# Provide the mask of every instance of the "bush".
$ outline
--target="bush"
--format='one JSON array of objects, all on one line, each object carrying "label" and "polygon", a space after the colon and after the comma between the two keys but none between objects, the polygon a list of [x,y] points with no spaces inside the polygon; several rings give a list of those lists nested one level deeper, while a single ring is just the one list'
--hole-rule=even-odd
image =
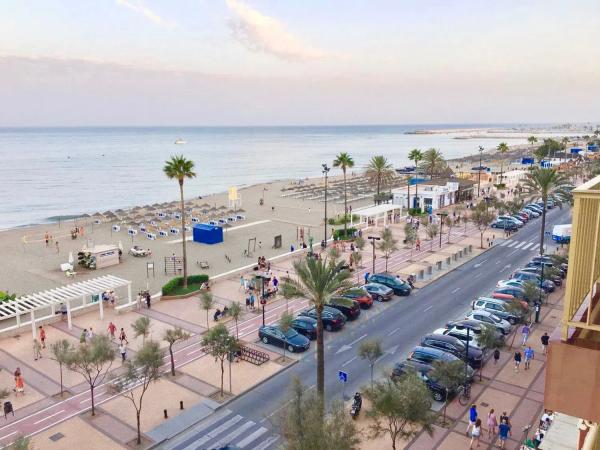
[{"label": "bush", "polygon": [[499,190],[502,190],[506,188],[506,184],[504,183],[497,183],[499,184],[494,184],[494,187]]},{"label": "bush", "polygon": [[201,285],[209,280],[208,275],[204,274],[198,275],[192,275],[188,276],[188,288],[184,291],[182,287],[183,285],[183,277],[176,277],[172,279],[168,282],[162,287],[162,295],[166,296],[173,295],[180,295],[196,291],[200,289]]},{"label": "bush", "polygon": [[333,236],[335,240],[342,240],[353,239],[354,237],[354,233],[356,232],[356,228],[352,227],[353,228],[348,228],[346,234],[344,234],[344,229],[339,229],[335,230]]},{"label": "bush", "polygon": [[409,208],[408,214],[411,216],[425,216],[426,214],[426,213],[421,211],[420,208]]},{"label": "bush", "polygon": [[[345,223],[350,223],[350,214],[348,214],[337,218],[329,218],[328,220],[328,224],[331,225],[342,225]],[[361,218],[357,215],[353,214],[352,216],[352,220],[356,222]]]}]

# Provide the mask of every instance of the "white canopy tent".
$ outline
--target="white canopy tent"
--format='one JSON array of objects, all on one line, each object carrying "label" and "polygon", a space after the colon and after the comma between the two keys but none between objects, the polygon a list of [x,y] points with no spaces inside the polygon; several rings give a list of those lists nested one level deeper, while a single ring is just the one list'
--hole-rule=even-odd
[{"label": "white canopy tent", "polygon": [[[58,307],[65,304],[69,330],[72,329],[72,311],[91,307],[98,303],[100,318],[104,318],[103,302],[100,296],[104,292],[127,286],[127,303],[115,307],[117,311],[136,304],[132,299],[131,286],[131,281],[111,275],[107,275],[41,292],[20,297],[8,303],[0,304],[0,325],[14,318],[16,324],[0,328],[0,335],[27,325],[31,325],[33,337],[36,338],[36,325],[39,321],[55,317]],[[29,318],[23,320],[23,316],[29,314]],[[74,302],[78,306],[71,306]]]},{"label": "white canopy tent", "polygon": [[[378,226],[379,221],[383,220],[383,226],[387,226],[388,222],[395,223],[397,218],[401,216],[403,207],[401,205],[393,204],[381,204],[355,210],[353,210],[351,216],[358,215],[360,219],[357,225],[371,226],[370,225]],[[351,226],[355,225],[354,224],[351,217]]]}]

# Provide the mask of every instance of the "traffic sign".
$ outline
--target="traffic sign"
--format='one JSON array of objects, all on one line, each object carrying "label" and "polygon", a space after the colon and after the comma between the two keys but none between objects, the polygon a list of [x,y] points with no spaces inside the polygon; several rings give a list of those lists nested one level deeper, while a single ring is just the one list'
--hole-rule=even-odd
[{"label": "traffic sign", "polygon": [[341,383],[347,383],[348,379],[348,375],[347,373],[342,371],[338,371],[338,378]]},{"label": "traffic sign", "polygon": [[265,305],[267,303],[266,299],[261,299],[260,302],[261,305]]}]

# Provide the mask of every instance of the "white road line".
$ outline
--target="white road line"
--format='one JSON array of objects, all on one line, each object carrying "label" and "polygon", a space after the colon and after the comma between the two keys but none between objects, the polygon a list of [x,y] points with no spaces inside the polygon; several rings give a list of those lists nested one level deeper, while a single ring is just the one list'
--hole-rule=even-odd
[{"label": "white road line", "polygon": [[521,247],[525,244],[525,241],[520,242],[517,246],[513,247],[516,249],[517,249]]},{"label": "white road line", "polygon": [[524,246],[523,246],[522,250],[526,250],[527,249],[532,245],[533,245],[533,243],[529,243],[527,244]]},{"label": "white road line", "polygon": [[400,330],[399,326],[398,328],[396,328],[389,333],[390,336],[394,334]]},{"label": "white road line", "polygon": [[432,308],[433,308],[433,305],[432,305],[428,307],[422,312],[426,312]]},{"label": "white road line", "polygon": [[64,412],[65,410],[63,409],[59,411],[40,420],[36,422],[34,422],[34,425],[36,425],[49,419]]},{"label": "white road line", "polygon": [[482,273],[478,273],[474,275],[473,278],[476,278],[480,276],[481,274]]},{"label": "white road line", "polygon": [[507,246],[510,248],[511,248],[520,241],[511,241],[511,243]]},{"label": "white road line", "polygon": [[[94,395],[94,399],[96,402],[98,398],[106,394],[108,392],[102,392]],[[91,402],[91,398],[87,397],[89,398],[83,399],[85,400],[80,401],[80,405],[81,404],[88,402]]]},{"label": "white road line", "polygon": [[506,256],[510,256],[518,252],[519,250],[520,249],[515,249],[517,250],[514,250],[510,253]]},{"label": "white road line", "polygon": [[457,288],[452,291],[451,290],[451,294],[453,294],[457,292],[462,288],[459,287]]},{"label": "white road line", "polygon": [[497,260],[495,264],[497,265],[500,264],[501,261],[499,260]]},{"label": "white road line", "polygon": [[345,367],[347,365],[351,363],[358,358],[356,356],[352,358],[341,365],[341,367]]},{"label": "white road line", "polygon": [[365,338],[366,336],[367,338],[367,334],[365,334],[360,337],[351,342],[352,343],[347,344],[347,345],[351,346],[358,342],[359,341]]},{"label": "white road line", "polygon": [[13,431],[15,432],[12,432],[4,436],[0,437],[0,440],[2,440],[17,433],[17,431]]},{"label": "white road line", "polygon": [[504,241],[503,242],[498,245],[500,246],[505,246],[507,245],[512,241],[506,240]]}]

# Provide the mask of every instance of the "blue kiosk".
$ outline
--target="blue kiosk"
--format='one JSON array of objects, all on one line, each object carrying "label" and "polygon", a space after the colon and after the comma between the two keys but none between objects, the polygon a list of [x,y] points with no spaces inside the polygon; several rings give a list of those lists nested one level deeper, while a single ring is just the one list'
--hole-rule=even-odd
[{"label": "blue kiosk", "polygon": [[223,242],[223,230],[221,227],[203,223],[201,224],[195,224],[193,228],[193,241],[195,242],[207,244],[217,244]]}]

